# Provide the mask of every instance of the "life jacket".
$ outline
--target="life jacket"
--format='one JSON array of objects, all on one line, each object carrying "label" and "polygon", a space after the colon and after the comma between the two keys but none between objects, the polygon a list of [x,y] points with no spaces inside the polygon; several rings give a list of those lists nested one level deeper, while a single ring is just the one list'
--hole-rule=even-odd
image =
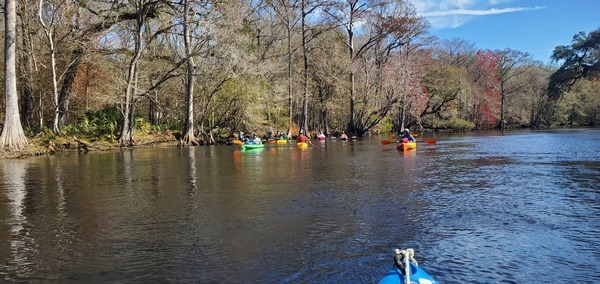
[{"label": "life jacket", "polygon": [[409,143],[409,139],[407,138],[402,138],[400,141],[400,143]]}]

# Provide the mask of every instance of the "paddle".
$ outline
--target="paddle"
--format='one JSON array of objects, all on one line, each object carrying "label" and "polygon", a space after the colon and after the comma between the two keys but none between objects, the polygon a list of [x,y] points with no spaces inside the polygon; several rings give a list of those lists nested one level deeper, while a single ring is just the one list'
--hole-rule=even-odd
[{"label": "paddle", "polygon": [[[383,140],[382,139],[381,144],[385,145],[386,144],[396,143],[399,141]],[[428,139],[424,140],[425,143],[430,144],[436,144],[437,142],[436,140]]]}]

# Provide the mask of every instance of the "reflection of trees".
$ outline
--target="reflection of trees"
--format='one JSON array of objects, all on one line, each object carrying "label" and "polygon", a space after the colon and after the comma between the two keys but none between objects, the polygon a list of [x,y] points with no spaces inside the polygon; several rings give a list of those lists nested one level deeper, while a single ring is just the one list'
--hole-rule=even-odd
[{"label": "reflection of trees", "polygon": [[123,177],[128,189],[131,189],[133,174],[133,151],[129,150],[130,151],[124,151],[123,154]]},{"label": "reflection of trees", "polygon": [[55,169],[55,178],[57,193],[57,209],[59,216],[57,216],[61,219],[66,216],[65,215],[65,208],[66,200],[65,202],[64,178],[63,169],[60,163],[53,163],[53,167],[51,167]]},{"label": "reflection of trees", "polygon": [[196,167],[196,162],[195,153],[196,153],[194,148],[190,148],[189,150],[188,148],[188,161],[189,167],[188,171],[189,185],[188,193],[189,195],[193,195],[197,190],[197,186]]},{"label": "reflection of trees", "polygon": [[7,204],[10,211],[10,215],[6,223],[10,228],[11,239],[10,244],[11,253],[10,262],[16,264],[17,274],[22,275],[28,273],[30,261],[28,258],[28,251],[34,249],[33,240],[29,235],[31,227],[27,218],[24,213],[26,204],[27,191],[25,178],[27,169],[27,162],[23,160],[13,160],[9,161],[3,160],[3,178],[5,182],[5,193],[9,202]]}]

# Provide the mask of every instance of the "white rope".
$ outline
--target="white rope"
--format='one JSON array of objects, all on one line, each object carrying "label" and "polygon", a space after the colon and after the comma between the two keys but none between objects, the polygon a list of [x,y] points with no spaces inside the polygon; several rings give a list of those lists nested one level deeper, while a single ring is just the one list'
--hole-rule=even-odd
[{"label": "white rope", "polygon": [[403,250],[396,249],[394,250],[396,254],[397,255],[401,255],[405,263],[404,264],[405,284],[410,284],[410,262],[412,262],[417,266],[419,265],[414,257],[414,251],[413,249],[409,249]]}]

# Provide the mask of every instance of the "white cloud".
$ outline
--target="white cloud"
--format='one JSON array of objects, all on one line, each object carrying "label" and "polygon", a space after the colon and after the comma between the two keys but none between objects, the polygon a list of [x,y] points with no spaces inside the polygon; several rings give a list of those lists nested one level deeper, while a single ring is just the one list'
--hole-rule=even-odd
[{"label": "white cloud", "polygon": [[513,0],[413,0],[413,3],[419,15],[424,16],[430,23],[432,28],[436,29],[451,28],[456,28],[478,17],[483,16],[519,12],[531,10],[545,9],[545,7],[536,6],[534,7],[494,7],[500,5],[504,5]]},{"label": "white cloud", "polygon": [[427,17],[437,17],[467,15],[473,15],[478,16],[499,14],[515,12],[530,10],[541,9],[541,7],[513,7],[509,8],[497,9],[495,8],[484,10],[456,9],[441,11],[442,10],[437,11],[433,11],[422,14],[422,16]]}]

